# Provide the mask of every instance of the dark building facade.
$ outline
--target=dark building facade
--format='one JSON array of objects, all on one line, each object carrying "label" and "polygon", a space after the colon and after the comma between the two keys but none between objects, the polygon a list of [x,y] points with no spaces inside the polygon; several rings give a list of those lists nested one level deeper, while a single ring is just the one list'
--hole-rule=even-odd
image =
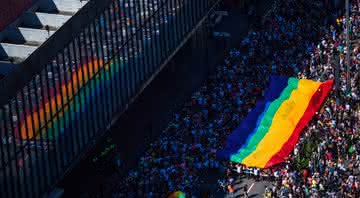
[{"label": "dark building facade", "polygon": [[10,0],[3,0],[1,1],[0,14],[0,30],[1,30],[6,26],[9,24],[19,16],[36,1],[34,0],[20,0],[16,1]]},{"label": "dark building facade", "polygon": [[162,68],[164,64],[187,36],[217,4],[217,0],[141,0],[136,1],[124,0],[92,0],[57,32],[54,36],[22,63],[20,67],[13,71],[0,82],[0,106],[0,132],[1,136],[0,151],[0,189],[1,197],[40,197],[51,189],[64,175],[81,155],[85,152],[89,145],[111,125],[115,115],[121,114],[148,83]]}]

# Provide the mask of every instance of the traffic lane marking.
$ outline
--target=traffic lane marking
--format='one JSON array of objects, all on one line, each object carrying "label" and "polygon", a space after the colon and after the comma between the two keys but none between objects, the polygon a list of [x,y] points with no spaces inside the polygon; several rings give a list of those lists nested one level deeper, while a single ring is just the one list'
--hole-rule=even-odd
[{"label": "traffic lane marking", "polygon": [[255,183],[252,183],[247,192],[248,194],[250,192]]}]

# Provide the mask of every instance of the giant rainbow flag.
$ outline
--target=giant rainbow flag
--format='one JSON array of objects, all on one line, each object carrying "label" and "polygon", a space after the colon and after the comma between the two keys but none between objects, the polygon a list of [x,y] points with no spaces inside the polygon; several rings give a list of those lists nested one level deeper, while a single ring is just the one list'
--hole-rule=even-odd
[{"label": "giant rainbow flag", "polygon": [[333,84],[333,79],[322,83],[309,80],[283,77],[273,75],[270,79],[270,85],[263,99],[257,103],[253,110],[246,116],[238,128],[233,131],[227,138],[226,145],[224,149],[217,151],[218,158],[227,159],[233,162],[240,163],[250,167],[267,168],[282,162],[293,150],[301,132],[319,108],[331,89]]}]

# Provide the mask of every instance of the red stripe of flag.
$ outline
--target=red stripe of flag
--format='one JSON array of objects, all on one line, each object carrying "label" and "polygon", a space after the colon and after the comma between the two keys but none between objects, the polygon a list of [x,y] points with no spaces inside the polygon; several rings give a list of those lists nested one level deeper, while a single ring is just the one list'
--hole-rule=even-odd
[{"label": "red stripe of flag", "polygon": [[333,80],[330,80],[325,82],[320,85],[318,91],[316,91],[312,97],[306,110],[304,114],[298,123],[292,134],[288,140],[277,153],[272,156],[272,157],[267,163],[264,168],[267,168],[283,162],[286,157],[292,152],[299,138],[300,134],[303,129],[312,118],[317,110],[318,110],[331,89],[333,85]]}]

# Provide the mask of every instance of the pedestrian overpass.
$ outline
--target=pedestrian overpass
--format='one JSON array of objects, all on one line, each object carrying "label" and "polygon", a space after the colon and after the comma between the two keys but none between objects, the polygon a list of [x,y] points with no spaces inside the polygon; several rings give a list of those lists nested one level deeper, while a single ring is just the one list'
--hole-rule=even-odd
[{"label": "pedestrian overpass", "polygon": [[202,24],[220,1],[218,0],[67,0],[38,0],[12,23],[0,32],[0,125],[1,129],[0,156],[0,197],[45,197],[70,169],[76,161],[98,137],[103,134],[146,86],[161,70],[197,27]]}]

